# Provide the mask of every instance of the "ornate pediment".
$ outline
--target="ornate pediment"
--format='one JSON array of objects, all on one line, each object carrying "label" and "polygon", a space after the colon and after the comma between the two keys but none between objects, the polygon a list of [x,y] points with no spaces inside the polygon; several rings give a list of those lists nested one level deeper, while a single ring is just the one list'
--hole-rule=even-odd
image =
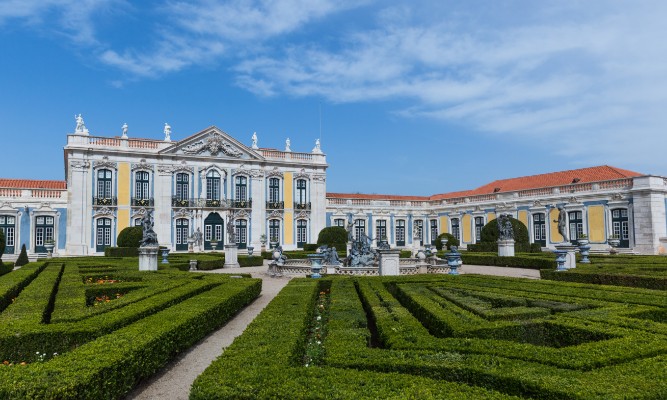
[{"label": "ornate pediment", "polygon": [[299,172],[294,175],[294,178],[297,179],[310,179],[310,174],[307,173],[303,167]]},{"label": "ornate pediment", "polygon": [[212,127],[189,137],[161,151],[160,153],[169,154],[179,154],[193,156],[201,155],[202,156],[231,158],[236,159],[264,159],[257,152],[239,142],[227,134],[215,127]]},{"label": "ornate pediment", "polygon": [[139,163],[132,163],[131,165],[131,169],[132,171],[139,170],[144,170],[153,171],[154,169],[153,165],[152,164],[148,164],[145,159],[141,159]]}]

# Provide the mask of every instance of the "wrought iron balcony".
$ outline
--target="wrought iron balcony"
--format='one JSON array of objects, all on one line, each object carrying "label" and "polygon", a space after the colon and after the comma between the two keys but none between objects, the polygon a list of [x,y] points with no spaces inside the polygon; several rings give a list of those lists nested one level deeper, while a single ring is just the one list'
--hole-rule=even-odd
[{"label": "wrought iron balcony", "polygon": [[267,201],[266,204],[266,209],[284,209],[284,201],[277,201],[273,202],[271,201]]},{"label": "wrought iron balcony", "polygon": [[103,197],[93,197],[93,205],[98,206],[116,206],[117,204],[117,198],[115,197],[107,197],[101,198]]},{"label": "wrought iron balcony", "polygon": [[132,201],[132,206],[135,207],[153,207],[154,205],[154,199],[152,198],[145,199],[133,198]]},{"label": "wrought iron balcony", "polygon": [[233,208],[239,208],[244,209],[253,207],[252,206],[252,200],[250,199],[248,200],[235,200],[231,202],[232,209]]},{"label": "wrought iron balcony", "polygon": [[227,204],[225,200],[215,199],[206,199],[205,202],[205,207],[218,208],[226,208]]},{"label": "wrought iron balcony", "polygon": [[311,208],[311,203],[309,202],[305,203],[294,203],[294,209],[299,210],[310,210]]},{"label": "wrought iron balcony", "polygon": [[172,206],[175,207],[192,207],[196,206],[194,200],[188,199],[180,199],[176,197],[172,197]]}]

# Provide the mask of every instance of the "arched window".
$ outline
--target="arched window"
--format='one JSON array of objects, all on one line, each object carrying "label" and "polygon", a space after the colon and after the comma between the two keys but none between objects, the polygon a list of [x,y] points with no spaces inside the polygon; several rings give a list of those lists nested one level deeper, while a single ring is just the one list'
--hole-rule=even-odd
[{"label": "arched window", "polygon": [[[206,178],[206,196],[207,203],[214,202],[219,202],[221,198],[220,194],[221,184],[221,180],[220,175],[216,170],[212,170],[207,173]],[[210,206],[215,204],[206,204]]]},{"label": "arched window", "polygon": [[248,200],[247,189],[247,178],[244,176],[237,176],[235,180],[235,200],[238,202],[244,202]]},{"label": "arched window", "polygon": [[96,191],[97,197],[95,203],[97,205],[114,205],[114,200],[112,196],[112,171],[108,169],[101,169],[97,171]]},{"label": "arched window", "polygon": [[0,216],[0,231],[4,232],[5,238],[5,254],[13,254],[15,251],[15,225],[16,217],[12,216]]},{"label": "arched window", "polygon": [[274,219],[270,220],[269,221],[269,239],[270,243],[280,243],[280,220]]},{"label": "arched window", "polygon": [[533,223],[533,242],[541,245],[546,247],[546,222],[545,213],[536,213],[532,215]]},{"label": "arched window", "polygon": [[184,218],[176,219],[176,250],[181,251],[188,250],[188,244],[187,240],[189,235],[189,220]]},{"label": "arched window", "polygon": [[235,221],[235,238],[239,249],[247,249],[247,220],[243,219],[239,219]]},{"label": "arched window", "polygon": [[111,238],[111,219],[107,218],[99,218],[96,222],[96,252],[104,252],[105,248],[112,245]]},{"label": "arched window", "polygon": [[396,245],[399,246],[405,246],[405,220],[401,219],[400,219],[396,221]]},{"label": "arched window", "polygon": [[297,247],[302,249],[307,242],[307,221],[302,219],[298,219],[300,220],[297,220]]},{"label": "arched window", "polygon": [[453,218],[451,219],[452,231],[452,235],[458,240],[460,240],[460,222],[459,218]]}]

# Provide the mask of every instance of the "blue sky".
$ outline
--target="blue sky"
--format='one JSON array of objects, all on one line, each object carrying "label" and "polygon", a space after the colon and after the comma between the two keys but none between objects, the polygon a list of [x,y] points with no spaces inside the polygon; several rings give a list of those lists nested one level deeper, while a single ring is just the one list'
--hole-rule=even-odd
[{"label": "blue sky", "polygon": [[283,148],[288,136],[294,151],[310,151],[321,132],[322,148],[329,158],[327,191],[424,195],[474,188],[493,180],[605,164],[650,174],[667,175],[667,30],[665,1],[563,0],[446,1],[248,0],[225,1],[25,0],[0,0],[0,123],[4,148],[1,177],[64,179],[62,147],[68,133],[74,131],[74,114],[82,113],[92,135],[119,136],[123,122],[128,124],[130,137],[161,138],[165,121],[173,127],[172,139],[179,140],[214,124],[248,145],[255,130],[261,147]]}]

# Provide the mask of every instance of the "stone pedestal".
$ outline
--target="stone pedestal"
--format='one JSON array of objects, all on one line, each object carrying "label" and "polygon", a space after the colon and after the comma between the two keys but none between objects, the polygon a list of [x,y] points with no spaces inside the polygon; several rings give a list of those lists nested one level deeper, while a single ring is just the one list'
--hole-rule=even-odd
[{"label": "stone pedestal", "polygon": [[158,256],[159,246],[151,246],[149,247],[139,247],[139,271],[158,271]]},{"label": "stone pedestal", "polygon": [[192,271],[197,271],[198,261],[196,260],[190,260],[189,263],[189,270]]},{"label": "stone pedestal", "polygon": [[399,262],[399,258],[400,250],[378,250],[379,256],[379,276],[398,276],[400,273]]},{"label": "stone pedestal", "polygon": [[559,250],[566,251],[567,253],[565,257],[565,268],[568,269],[576,268],[576,252],[577,246],[570,244],[559,244],[554,246]]},{"label": "stone pedestal", "polygon": [[498,247],[498,256],[501,257],[513,257],[515,254],[515,241],[513,240],[499,240],[497,241]]},{"label": "stone pedestal", "polygon": [[238,262],[238,248],[237,244],[227,244],[224,246],[225,250],[225,262],[222,268],[239,268],[240,266]]}]

